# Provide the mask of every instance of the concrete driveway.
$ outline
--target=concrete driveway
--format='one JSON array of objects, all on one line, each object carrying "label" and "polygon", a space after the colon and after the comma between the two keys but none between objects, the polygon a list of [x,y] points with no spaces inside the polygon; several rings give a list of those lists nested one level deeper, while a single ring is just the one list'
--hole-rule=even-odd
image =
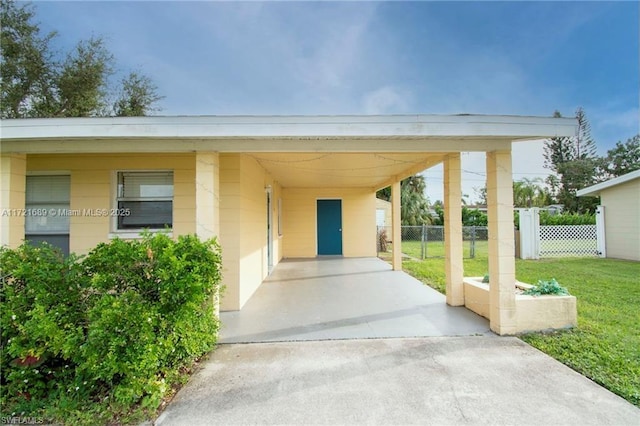
[{"label": "concrete driveway", "polygon": [[340,258],[329,258],[286,260],[280,263],[240,311],[221,313],[220,343],[236,343],[342,339],[473,335],[490,333],[488,321],[463,307],[451,307],[447,305],[444,296],[405,273],[391,270],[389,264],[377,258]]},{"label": "concrete driveway", "polygon": [[611,425],[640,425],[639,409],[515,337],[499,337],[490,332],[487,321],[465,309],[448,307],[443,296],[403,273],[391,271],[387,264],[377,259],[321,259],[282,262],[241,311],[222,313],[221,345],[214,351],[156,421],[156,425],[321,424],[341,425],[388,424]]},{"label": "concrete driveway", "polygon": [[445,337],[292,342],[221,345],[168,406],[155,424],[165,426],[186,425],[285,424],[291,425],[324,424],[338,425],[347,424],[422,424],[445,425],[461,424],[538,425],[640,425],[640,410],[560,363],[513,337]]}]

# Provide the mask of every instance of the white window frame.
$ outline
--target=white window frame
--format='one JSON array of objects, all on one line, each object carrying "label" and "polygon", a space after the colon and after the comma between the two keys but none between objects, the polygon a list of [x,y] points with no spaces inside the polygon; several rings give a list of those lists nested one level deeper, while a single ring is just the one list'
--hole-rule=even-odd
[{"label": "white window frame", "polygon": [[[175,174],[174,170],[168,169],[137,169],[131,170],[117,170],[112,172],[112,212],[118,211],[120,201],[171,201],[172,203],[172,228],[147,228],[150,233],[166,233],[169,237],[173,237],[173,216],[175,209],[174,201],[175,193],[170,197],[142,197],[134,199],[120,196],[119,177],[121,173],[146,173],[150,174],[159,173],[170,173],[172,177],[172,187],[175,191]],[[135,228],[125,229],[118,229],[118,216],[114,214],[111,217],[111,227],[112,231],[109,235],[109,238],[118,238],[131,239],[140,238],[145,228],[133,229]]]}]

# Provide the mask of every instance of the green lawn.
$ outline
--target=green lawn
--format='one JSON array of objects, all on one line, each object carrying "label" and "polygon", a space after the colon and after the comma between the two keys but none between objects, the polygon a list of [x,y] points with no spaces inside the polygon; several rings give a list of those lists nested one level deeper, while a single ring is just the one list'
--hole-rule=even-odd
[{"label": "green lawn", "polygon": [[[534,284],[540,279],[555,278],[578,299],[578,327],[572,330],[549,333],[522,334],[521,339],[562,362],[629,401],[640,408],[640,262],[593,258],[559,258],[536,261],[515,260],[517,280]],[[403,265],[407,272],[444,294],[444,259],[428,259],[424,261],[406,260]],[[464,259],[465,276],[481,276],[488,272],[487,256],[483,254],[473,259]]]}]

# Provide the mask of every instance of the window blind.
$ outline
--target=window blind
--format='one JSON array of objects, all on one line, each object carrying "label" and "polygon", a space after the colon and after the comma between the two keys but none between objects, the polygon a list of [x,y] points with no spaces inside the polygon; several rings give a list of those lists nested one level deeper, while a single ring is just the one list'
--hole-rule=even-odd
[{"label": "window blind", "polygon": [[121,172],[119,175],[119,198],[168,198],[173,196],[173,172]]}]

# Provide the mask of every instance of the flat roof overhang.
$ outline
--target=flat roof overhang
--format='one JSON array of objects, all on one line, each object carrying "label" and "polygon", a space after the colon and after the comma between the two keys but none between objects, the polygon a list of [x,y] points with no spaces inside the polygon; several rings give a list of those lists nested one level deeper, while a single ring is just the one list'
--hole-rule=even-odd
[{"label": "flat roof overhang", "polygon": [[470,115],[387,115],[383,116],[227,116],[129,117],[35,119],[2,120],[0,130],[0,154],[102,154],[214,152],[223,153],[244,153],[251,156],[284,187],[364,187],[378,189],[442,162],[448,153],[510,150],[512,142],[576,135],[577,121],[571,118]]},{"label": "flat roof overhang", "polygon": [[575,135],[578,122],[572,118],[471,115],[381,115],[380,116],[179,116],[24,119],[2,120],[0,129],[1,153],[92,153],[115,152],[191,152],[196,151],[241,152],[445,152],[486,151],[509,148],[511,142]]}]

